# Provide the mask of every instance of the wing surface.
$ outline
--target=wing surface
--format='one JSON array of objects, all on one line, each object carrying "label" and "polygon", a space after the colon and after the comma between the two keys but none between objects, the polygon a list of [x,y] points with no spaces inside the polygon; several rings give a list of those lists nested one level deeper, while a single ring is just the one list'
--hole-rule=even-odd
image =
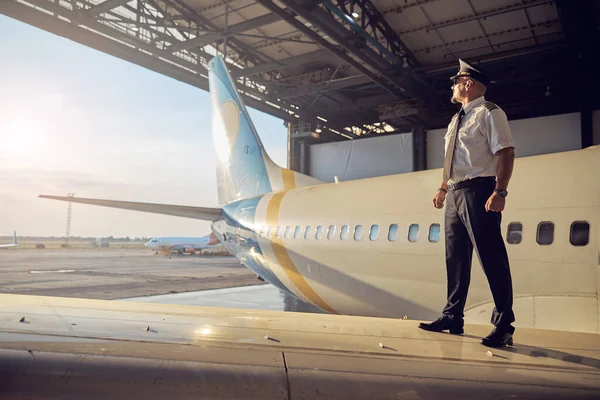
[{"label": "wing surface", "polygon": [[221,216],[221,208],[198,207],[177,205],[173,205],[150,203],[124,201],[97,199],[73,197],[44,195],[39,195],[40,198],[51,199],[63,201],[100,206],[137,211],[159,214],[189,218],[210,221],[215,221]]},{"label": "wing surface", "polygon": [[133,394],[161,398],[299,398],[409,398],[413,399],[462,398],[598,398],[600,394],[600,334],[518,329],[515,338],[515,346],[507,349],[489,349],[479,344],[479,338],[488,333],[488,326],[467,325],[465,337],[420,331],[414,321],[320,314],[311,314],[34,296],[6,295],[0,297],[0,375],[9,378],[0,380],[0,396],[51,397],[65,394],[127,398]]}]

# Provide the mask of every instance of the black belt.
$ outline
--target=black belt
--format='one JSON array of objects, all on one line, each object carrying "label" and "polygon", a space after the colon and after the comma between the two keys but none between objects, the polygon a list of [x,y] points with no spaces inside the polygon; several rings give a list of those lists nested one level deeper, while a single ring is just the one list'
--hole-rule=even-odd
[{"label": "black belt", "polygon": [[496,177],[477,177],[475,178],[459,182],[452,184],[448,184],[448,189],[451,191],[462,189],[475,186],[483,184],[489,184],[492,182],[496,182]]}]

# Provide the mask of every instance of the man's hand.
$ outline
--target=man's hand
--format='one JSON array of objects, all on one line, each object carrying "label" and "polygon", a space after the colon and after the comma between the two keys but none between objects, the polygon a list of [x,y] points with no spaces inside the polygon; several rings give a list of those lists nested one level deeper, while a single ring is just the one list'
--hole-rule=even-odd
[{"label": "man's hand", "polygon": [[438,191],[434,197],[433,200],[433,205],[434,207],[439,209],[443,208],[446,195],[445,191],[439,190]]},{"label": "man's hand", "polygon": [[506,199],[498,193],[494,192],[489,198],[486,203],[485,208],[486,211],[498,212],[502,212],[504,210],[505,206]]}]

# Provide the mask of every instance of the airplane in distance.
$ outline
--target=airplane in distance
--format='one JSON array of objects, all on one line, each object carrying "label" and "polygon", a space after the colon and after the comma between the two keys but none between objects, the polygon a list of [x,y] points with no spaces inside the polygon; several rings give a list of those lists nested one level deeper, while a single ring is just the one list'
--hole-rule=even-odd
[{"label": "airplane in distance", "polygon": [[[44,198],[169,215],[210,221],[212,230],[227,249],[252,271],[283,291],[333,314],[427,320],[436,318],[446,299],[446,277],[444,251],[443,212],[431,207],[431,197],[439,184],[440,170],[429,170],[335,183],[325,183],[314,178],[276,165],[267,154],[222,58],[217,56],[210,61],[209,81],[212,107],[212,128],[217,157],[218,207],[199,207],[39,195]],[[503,223],[514,285],[514,309],[517,327],[524,327],[598,333],[600,269],[600,145],[586,149],[516,159]],[[467,323],[488,324],[494,305],[486,279],[475,257],[465,317]],[[548,183],[551,176],[551,182],[560,182],[560,188]]]},{"label": "airplane in distance", "polygon": [[0,249],[4,249],[17,247],[18,245],[16,233],[16,231],[14,231],[13,234],[13,242],[9,244],[0,244]]},{"label": "airplane in distance", "polygon": [[201,250],[213,247],[220,244],[220,243],[214,233],[201,237],[155,237],[145,243],[145,247],[153,250],[157,255],[159,252],[168,253],[176,252],[181,253],[194,253]]}]

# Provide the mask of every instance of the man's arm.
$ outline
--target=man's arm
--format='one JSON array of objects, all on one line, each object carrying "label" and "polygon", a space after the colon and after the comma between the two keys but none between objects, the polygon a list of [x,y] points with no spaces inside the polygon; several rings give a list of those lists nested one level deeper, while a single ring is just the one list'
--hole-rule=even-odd
[{"label": "man's arm", "polygon": [[[497,171],[497,178],[496,189],[507,189],[512,174],[515,156],[513,147],[508,147],[500,150],[495,154],[499,156]],[[506,199],[495,191],[489,198],[486,203],[485,207],[485,211],[502,212],[505,207]]]},{"label": "man's arm", "polygon": [[515,154],[513,147],[508,147],[500,150],[495,154],[499,156],[497,171],[497,178],[496,189],[507,189],[512,173],[514,164]]}]

